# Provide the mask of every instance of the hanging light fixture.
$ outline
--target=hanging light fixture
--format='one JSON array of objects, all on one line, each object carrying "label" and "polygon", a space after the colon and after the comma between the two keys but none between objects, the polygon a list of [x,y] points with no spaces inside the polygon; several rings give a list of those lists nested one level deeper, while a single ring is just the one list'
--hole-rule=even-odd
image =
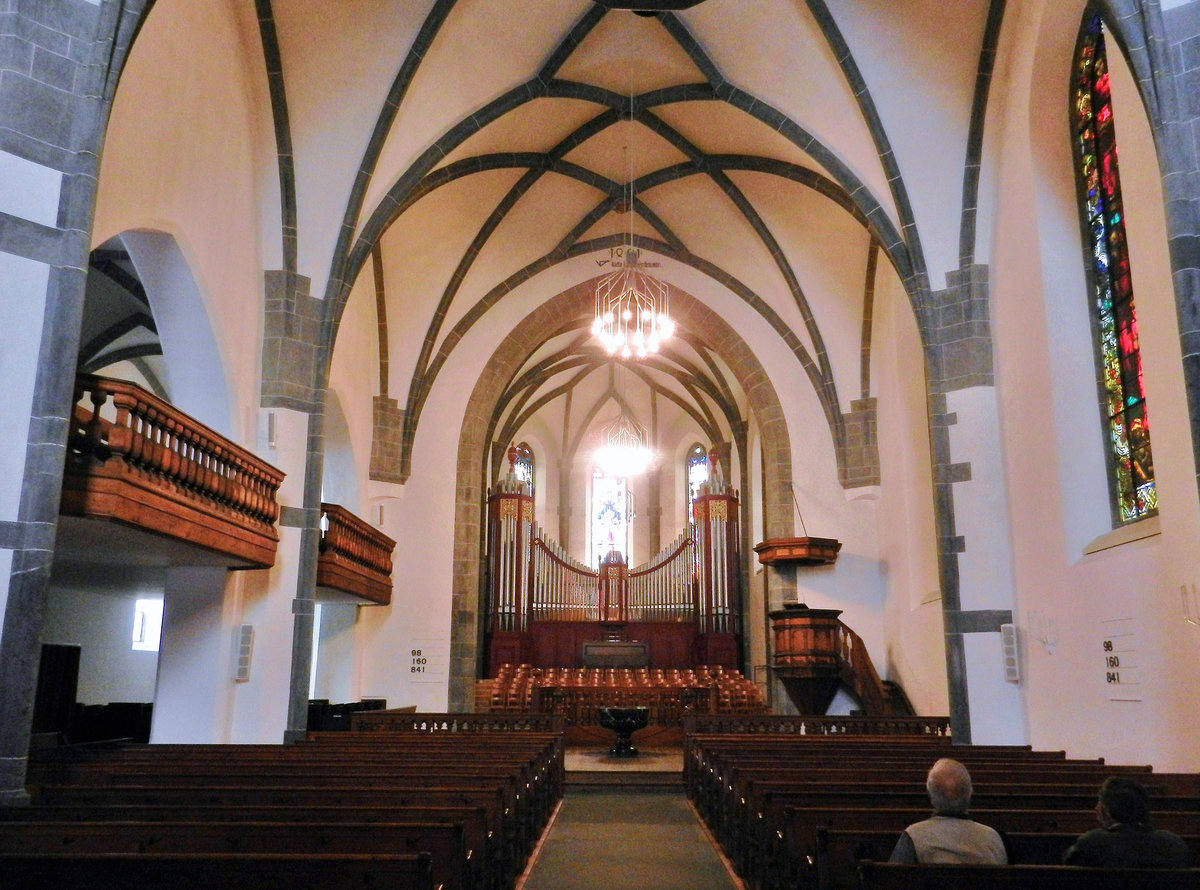
[{"label": "hanging light fixture", "polygon": [[[633,247],[634,183],[627,147],[626,160],[628,194],[622,198],[623,209],[630,215],[628,245],[613,252],[614,269],[597,283],[595,313],[591,332],[600,340],[607,353],[624,359],[645,357],[658,351],[661,343],[670,338],[674,331],[674,324],[669,315],[668,286],[646,271],[648,264],[640,263],[640,251]],[[630,86],[630,121],[633,121],[633,91]]]},{"label": "hanging light fixture", "polygon": [[658,351],[662,342],[670,338],[675,328],[668,311],[668,289],[666,285],[645,271],[639,263],[639,251],[632,248],[632,237],[620,260],[621,265],[598,282],[596,289],[596,313],[591,332],[600,340],[608,354],[627,359],[632,357],[643,358]]},{"label": "hanging light fixture", "polygon": [[607,476],[627,478],[645,473],[654,458],[654,453],[648,446],[648,436],[646,431],[631,415],[624,395],[626,375],[630,372],[624,366],[615,362],[609,362],[610,392],[619,409],[618,417],[600,429],[600,444],[593,456],[598,467]]},{"label": "hanging light fixture", "polygon": [[653,458],[653,452],[645,445],[646,437],[645,430],[622,410],[618,418],[601,430],[602,444],[595,453],[595,460],[605,474],[617,477],[631,477],[645,473]]}]

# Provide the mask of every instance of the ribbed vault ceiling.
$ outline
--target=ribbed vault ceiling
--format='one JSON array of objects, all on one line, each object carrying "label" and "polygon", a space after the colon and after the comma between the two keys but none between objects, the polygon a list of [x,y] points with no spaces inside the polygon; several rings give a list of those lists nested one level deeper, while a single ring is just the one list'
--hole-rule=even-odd
[{"label": "ribbed vault ceiling", "polygon": [[[485,324],[495,342],[542,303],[596,278],[613,250],[634,244],[662,279],[722,315],[748,310],[795,360],[794,381],[816,393],[836,443],[850,401],[870,394],[862,353],[869,350],[870,290],[886,278],[924,312],[933,267],[940,275],[960,262],[958,233],[974,200],[964,176],[989,0],[756,0],[646,0],[639,14],[622,2],[497,0],[329,3],[324,0],[258,0],[255,18],[239,7],[248,47],[262,47],[280,159],[284,266],[310,278],[334,323],[348,298],[380,300],[386,392],[406,409],[406,447],[410,447],[437,376],[466,337]],[[713,438],[727,438],[744,418],[746,398],[723,368],[720,355],[679,317],[679,336],[660,357],[620,376],[595,348],[584,315],[562,330],[547,330],[496,411],[496,435],[502,437],[539,411],[557,411],[565,445],[578,440],[622,387],[639,388],[665,410],[680,412]]]}]

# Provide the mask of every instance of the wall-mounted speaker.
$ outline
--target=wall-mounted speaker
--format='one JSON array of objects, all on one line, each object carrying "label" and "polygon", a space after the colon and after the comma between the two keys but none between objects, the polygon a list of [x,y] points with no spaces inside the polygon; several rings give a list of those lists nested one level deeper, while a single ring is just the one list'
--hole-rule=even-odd
[{"label": "wall-mounted speaker", "polygon": [[245,682],[249,680],[250,674],[250,668],[254,636],[254,629],[252,625],[246,624],[240,626],[237,637],[237,657],[234,678],[235,682]]},{"label": "wall-mounted speaker", "polygon": [[1007,623],[1000,626],[1002,646],[1002,656],[1004,668],[1004,677],[1007,683],[1020,683],[1018,633],[1015,624]]}]

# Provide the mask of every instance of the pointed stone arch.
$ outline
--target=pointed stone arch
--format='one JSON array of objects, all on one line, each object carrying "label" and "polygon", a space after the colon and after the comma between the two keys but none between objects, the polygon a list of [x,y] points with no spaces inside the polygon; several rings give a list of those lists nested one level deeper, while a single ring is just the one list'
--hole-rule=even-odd
[{"label": "pointed stone arch", "polygon": [[[547,330],[563,330],[595,309],[593,285],[586,281],[549,300],[521,320],[500,343],[484,366],[467,403],[460,433],[457,460],[449,706],[451,711],[467,711],[473,706],[476,669],[482,632],[480,622],[480,564],[484,516],[484,486],[489,450],[486,435],[497,399],[528,357],[538,348]],[[794,536],[794,516],[790,499],[791,465],[790,437],[779,397],[767,374],[748,345],[727,322],[690,294],[672,289],[672,311],[691,334],[707,343],[729,368],[746,394],[749,411],[759,430],[764,453],[762,489],[764,533],[769,538]],[[778,604],[794,592],[794,579],[771,570],[767,574],[767,601]]]}]

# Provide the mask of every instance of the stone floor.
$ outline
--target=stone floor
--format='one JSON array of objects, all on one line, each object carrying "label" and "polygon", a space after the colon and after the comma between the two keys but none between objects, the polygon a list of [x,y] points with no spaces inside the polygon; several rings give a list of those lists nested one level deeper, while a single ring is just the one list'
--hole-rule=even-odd
[{"label": "stone floor", "polygon": [[602,747],[571,747],[566,750],[567,790],[515,890],[744,890],[688,801],[682,784],[682,752],[680,748],[640,747],[636,758],[615,758]]},{"label": "stone floor", "polygon": [[639,747],[637,756],[617,758],[611,755],[608,748],[600,747],[568,747],[565,756],[565,768],[568,773],[592,771],[611,772],[678,772],[682,777],[682,748],[648,747]]}]

